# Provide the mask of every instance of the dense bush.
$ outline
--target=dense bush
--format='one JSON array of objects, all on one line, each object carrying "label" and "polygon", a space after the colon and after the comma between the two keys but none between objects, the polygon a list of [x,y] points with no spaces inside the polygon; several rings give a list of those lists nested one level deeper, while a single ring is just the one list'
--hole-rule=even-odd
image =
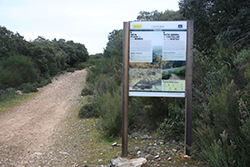
[{"label": "dense bush", "polygon": [[177,141],[185,139],[184,138],[184,134],[185,124],[184,113],[185,109],[183,107],[182,109],[178,107],[175,103],[169,103],[168,106],[168,117],[165,118],[163,123],[160,124],[157,130],[157,132],[167,140],[173,139]]},{"label": "dense bush", "polygon": [[144,109],[143,107],[143,113],[145,113],[141,116],[144,120],[141,121],[143,122],[147,122],[146,125],[147,128],[152,130],[156,130],[159,126],[160,124],[164,122],[165,119],[172,119],[172,120],[176,119],[176,115],[171,112],[173,112],[173,108],[177,108],[181,110],[183,110],[183,109],[185,105],[185,99],[183,98],[173,98],[153,97],[149,97],[147,98],[139,98],[142,102],[145,107]]},{"label": "dense bush", "polygon": [[7,58],[7,59],[1,61],[0,64],[1,68],[0,73],[0,81],[2,84],[0,85],[4,85],[8,87],[16,87],[22,84],[22,83],[31,82],[35,80],[37,76],[37,73],[34,67],[34,65],[31,59],[28,57],[21,55],[15,55],[17,56],[12,56]]},{"label": "dense bush", "polygon": [[102,119],[100,121],[99,120],[98,127],[103,136],[108,138],[109,137],[120,135],[121,135],[122,117],[122,101],[120,91],[117,90],[112,94],[108,91],[97,98],[98,111]]},{"label": "dense bush", "polygon": [[99,117],[99,114],[97,108],[97,104],[93,102],[93,103],[86,104],[79,110],[78,117],[83,118],[88,118]]},{"label": "dense bush", "polygon": [[[193,117],[194,141],[193,147],[195,155],[208,161],[212,166],[245,166],[250,163],[247,157],[250,157],[250,145],[249,138],[250,134],[249,117],[250,106],[246,103],[250,100],[250,81],[249,76],[250,76],[248,63],[250,63],[249,56],[249,50],[243,50],[237,53],[232,48],[226,49],[226,45],[220,47],[213,59],[207,57],[196,52],[194,59],[194,69],[200,68],[194,75],[194,88]],[[230,58],[226,56],[230,54]]]},{"label": "dense bush", "polygon": [[75,70],[75,68],[67,68],[67,72],[72,72],[72,74]]},{"label": "dense bush", "polygon": [[93,95],[93,90],[88,87],[85,86],[82,90],[81,93],[82,96],[91,95]]},{"label": "dense bush", "polygon": [[86,68],[85,63],[79,63],[76,68],[77,70],[81,70],[85,68],[85,66]]},{"label": "dense bush", "polygon": [[16,90],[13,88],[8,88],[5,90],[0,90],[0,102],[3,101],[15,98],[17,95],[16,94]]},{"label": "dense bush", "polygon": [[34,85],[38,88],[42,87],[52,82],[50,76],[48,75],[43,77],[39,76],[36,81],[36,82],[33,83],[33,85]]},{"label": "dense bush", "polygon": [[88,73],[86,77],[86,80],[89,86],[93,86],[100,76],[100,75],[104,75],[108,77],[112,77],[117,84],[118,85],[122,84],[121,83],[122,75],[122,70],[121,57],[119,57],[116,55],[115,54],[112,58],[96,59],[98,60],[93,59],[89,59],[95,61],[91,63],[94,65],[92,66],[88,69]]},{"label": "dense bush", "polygon": [[29,83],[25,83],[21,85],[17,88],[21,90],[22,90],[23,93],[37,92],[38,90],[37,89],[37,85]]},{"label": "dense bush", "polygon": [[[195,130],[195,135],[194,147],[200,149],[202,153],[202,157],[206,159],[208,162],[214,166],[247,166],[250,162],[248,157],[250,156],[250,142],[249,138],[250,134],[250,115],[249,111],[250,107],[247,103],[250,99],[248,98],[244,98],[238,90],[236,85],[233,82],[224,86],[223,86],[220,92],[214,92],[214,95],[209,97],[209,104],[204,106],[204,111],[199,114],[200,119],[196,119],[195,122],[196,127]],[[250,94],[249,90],[244,89],[244,94]],[[245,99],[246,101],[242,100]]]},{"label": "dense bush", "polygon": [[73,42],[62,39],[57,40],[55,39],[51,41],[44,38],[45,37],[39,36],[33,41],[29,41],[24,40],[24,37],[15,32],[15,34],[4,27],[0,27],[0,88],[5,89],[9,87],[17,87],[24,83],[32,83],[34,87],[40,87],[47,84],[51,82],[51,78],[60,72],[68,69],[68,71],[73,72],[73,68],[80,69],[86,68],[84,62],[88,61],[88,54],[87,50],[83,44]]}]

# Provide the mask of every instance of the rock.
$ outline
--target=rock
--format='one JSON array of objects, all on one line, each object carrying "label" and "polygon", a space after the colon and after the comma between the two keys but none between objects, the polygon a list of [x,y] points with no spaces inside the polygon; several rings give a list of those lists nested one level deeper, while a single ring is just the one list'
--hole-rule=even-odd
[{"label": "rock", "polygon": [[190,160],[191,157],[187,155],[184,155],[184,158],[189,158]]},{"label": "rock", "polygon": [[137,146],[135,146],[135,151],[139,151],[141,149]]},{"label": "rock", "polygon": [[111,159],[111,167],[140,167],[148,161],[144,158],[130,159],[121,158],[119,157],[115,159]]},{"label": "rock", "polygon": [[148,136],[148,139],[153,139],[153,137],[152,136]]},{"label": "rock", "polygon": [[19,90],[17,90],[16,93],[16,95],[22,95],[22,92]]},{"label": "rock", "polygon": [[40,152],[36,152],[33,154],[38,155],[39,155],[39,156],[43,154]]},{"label": "rock", "polygon": [[144,157],[148,160],[150,160],[154,159],[154,156],[150,155],[152,154],[148,154]]},{"label": "rock", "polygon": [[153,158],[156,159],[157,159],[161,156],[157,155]]},{"label": "rock", "polygon": [[174,150],[175,148],[178,152],[181,148],[179,147],[175,147]]},{"label": "rock", "polygon": [[148,153],[151,151],[151,148],[145,148],[145,152]]},{"label": "rock", "polygon": [[163,156],[167,156],[166,155],[165,153],[161,153],[162,158]]},{"label": "rock", "polygon": [[111,145],[113,146],[117,146],[117,143],[116,142]]},{"label": "rock", "polygon": [[70,154],[69,153],[60,151],[59,153],[65,155],[69,155],[70,157]]},{"label": "rock", "polygon": [[135,148],[133,146],[130,150],[130,152],[134,152],[135,150]]},{"label": "rock", "polygon": [[174,148],[174,149],[171,150],[176,153],[177,151],[178,150]]},{"label": "rock", "polygon": [[170,157],[166,160],[171,161],[173,159]]}]

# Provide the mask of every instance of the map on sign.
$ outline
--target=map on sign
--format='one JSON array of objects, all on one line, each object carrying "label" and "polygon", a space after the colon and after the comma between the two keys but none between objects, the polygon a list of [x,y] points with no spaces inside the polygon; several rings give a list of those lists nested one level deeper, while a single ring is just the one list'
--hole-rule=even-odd
[{"label": "map on sign", "polygon": [[148,96],[152,95],[166,97],[164,96],[185,97],[185,80],[186,58],[186,35],[187,25],[186,21],[169,21],[165,22],[130,22],[130,36],[129,69],[129,96]]}]

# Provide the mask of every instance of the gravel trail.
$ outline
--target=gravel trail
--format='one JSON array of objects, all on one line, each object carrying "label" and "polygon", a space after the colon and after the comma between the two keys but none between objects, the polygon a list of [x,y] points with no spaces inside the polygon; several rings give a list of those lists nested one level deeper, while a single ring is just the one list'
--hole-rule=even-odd
[{"label": "gravel trail", "polygon": [[84,69],[70,73],[61,74],[53,79],[52,83],[40,89],[38,93],[33,97],[12,108],[8,112],[0,113],[0,167],[5,166],[38,166],[39,162],[34,162],[38,158],[33,158],[41,155],[48,148],[54,144],[54,141],[51,136],[56,132],[61,122],[67,117],[67,113],[73,108],[80,105],[79,99],[79,95],[84,85],[85,81],[86,70]]}]

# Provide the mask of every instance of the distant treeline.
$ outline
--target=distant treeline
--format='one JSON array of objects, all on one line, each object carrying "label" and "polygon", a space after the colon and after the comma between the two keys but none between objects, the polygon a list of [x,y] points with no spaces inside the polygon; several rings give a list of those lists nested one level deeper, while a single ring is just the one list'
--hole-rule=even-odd
[{"label": "distant treeline", "polygon": [[88,59],[88,52],[84,44],[76,43],[62,39],[57,40],[56,38],[50,41],[39,35],[35,40],[31,41],[26,41],[23,36],[18,33],[14,33],[6,28],[0,26],[0,89],[5,89],[9,87],[14,87],[16,88],[23,84],[33,84],[33,86],[38,87],[42,86],[50,82],[50,77],[51,77],[64,70],[75,68],[79,69],[84,68],[84,64]]}]

